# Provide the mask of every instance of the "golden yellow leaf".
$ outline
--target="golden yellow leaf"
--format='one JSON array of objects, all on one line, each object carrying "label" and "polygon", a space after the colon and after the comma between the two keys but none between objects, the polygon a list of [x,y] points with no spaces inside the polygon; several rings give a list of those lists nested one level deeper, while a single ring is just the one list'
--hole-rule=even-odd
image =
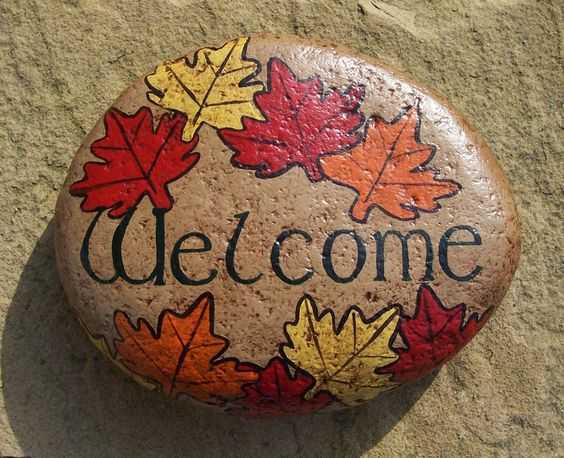
[{"label": "golden yellow leaf", "polygon": [[149,100],[164,108],[178,111],[186,114],[187,120],[183,133],[183,140],[190,141],[202,123],[218,128],[243,129],[241,117],[245,116],[262,121],[263,115],[254,103],[254,94],[264,88],[260,81],[250,81],[258,72],[258,62],[244,56],[249,37],[243,37],[228,42],[219,49],[204,48],[197,51],[193,63],[186,57],[160,64],[153,73],[145,78],[150,90],[147,94]]},{"label": "golden yellow leaf", "polygon": [[286,324],[285,330],[290,342],[282,348],[283,354],[297,366],[314,376],[317,384],[306,394],[306,400],[321,390],[327,390],[345,404],[352,405],[371,399],[381,392],[390,389],[398,385],[390,381],[391,375],[375,374],[376,369],[395,362],[399,356],[390,348],[399,320],[399,307],[393,307],[385,309],[369,319],[365,319],[362,311],[354,306],[349,309],[337,328],[332,312],[319,313],[314,302],[306,296],[299,303],[295,322]]},{"label": "golden yellow leaf", "polygon": [[150,390],[155,390],[156,385],[129,370],[123,363],[116,358],[109,347],[106,338],[102,335],[92,334],[83,321],[79,317],[79,322],[90,340],[106,358],[113,362],[118,368],[131,377],[138,383]]}]

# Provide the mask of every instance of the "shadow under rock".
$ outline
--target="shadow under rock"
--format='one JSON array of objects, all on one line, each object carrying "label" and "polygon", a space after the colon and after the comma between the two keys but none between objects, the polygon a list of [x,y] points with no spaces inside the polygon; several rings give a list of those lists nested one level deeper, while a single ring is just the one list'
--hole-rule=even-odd
[{"label": "shadow under rock", "polygon": [[2,371],[5,406],[11,426],[24,453],[33,457],[160,457],[195,456],[199,457],[274,456],[357,456],[375,445],[402,417],[425,391],[433,380],[429,377],[414,385],[401,388],[361,407],[350,410],[306,417],[265,420],[247,420],[216,413],[184,403],[166,400],[126,379],[103,358],[88,341],[70,309],[65,303],[62,288],[56,272],[53,245],[54,222],[51,222],[37,243],[23,271],[13,300],[9,308],[2,341]]}]

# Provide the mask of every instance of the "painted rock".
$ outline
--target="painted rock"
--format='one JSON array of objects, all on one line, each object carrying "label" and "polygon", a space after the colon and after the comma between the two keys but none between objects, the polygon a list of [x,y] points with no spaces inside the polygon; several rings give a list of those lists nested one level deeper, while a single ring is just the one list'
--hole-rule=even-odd
[{"label": "painted rock", "polygon": [[453,110],[433,94],[370,59],[339,48],[291,38],[260,36],[238,38],[215,47],[205,47],[159,66],[124,92],[87,136],[72,163],[56,212],[58,269],[69,301],[93,342],[125,372],[144,385],[176,399],[187,399],[245,415],[299,414],[359,404],[401,384],[418,379],[453,357],[482,327],[507,291],[519,257],[518,221],[508,185],[490,150]]}]

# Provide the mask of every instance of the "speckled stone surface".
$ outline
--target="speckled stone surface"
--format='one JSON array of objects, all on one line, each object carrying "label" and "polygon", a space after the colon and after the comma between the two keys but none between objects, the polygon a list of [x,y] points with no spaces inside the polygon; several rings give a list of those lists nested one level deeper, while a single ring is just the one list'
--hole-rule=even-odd
[{"label": "speckled stone surface", "polygon": [[[4,280],[2,288],[2,409],[0,415],[0,454],[42,456],[453,456],[558,456],[563,449],[562,290],[562,148],[561,41],[562,6],[557,1],[440,1],[429,4],[413,1],[275,2],[266,8],[253,2],[190,2],[179,0],[158,3],[138,2],[104,5],[91,1],[50,3],[6,2],[0,5],[3,67],[1,148],[4,159],[1,194],[6,209],[0,223]],[[99,115],[133,79],[167,57],[181,54],[200,45],[258,31],[317,36],[377,57],[443,94],[484,135],[511,181],[523,224],[523,254],[517,276],[498,313],[472,344],[441,372],[356,410],[299,419],[273,420],[262,424],[224,417],[158,399],[124,378],[100,357],[82,334],[64,301],[54,266],[52,220],[55,200],[74,152]]]},{"label": "speckled stone surface", "polygon": [[95,343],[117,366],[173,399],[187,398],[224,410],[254,416],[295,415],[358,405],[402,384],[420,379],[454,356],[486,322],[506,292],[518,264],[520,237],[518,218],[506,179],[485,142],[444,102],[381,65],[342,47],[285,35],[257,34],[193,52],[162,64],[125,90],[85,138],[73,161],[58,200],[55,218],[55,247],[59,276],[68,301]]}]

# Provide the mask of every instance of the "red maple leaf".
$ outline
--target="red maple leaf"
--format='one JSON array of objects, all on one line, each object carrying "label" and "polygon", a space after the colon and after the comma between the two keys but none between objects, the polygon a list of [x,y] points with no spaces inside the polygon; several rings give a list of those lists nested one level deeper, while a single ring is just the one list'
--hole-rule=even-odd
[{"label": "red maple leaf", "polygon": [[346,150],[355,144],[359,138],[358,130],[364,119],[359,109],[364,92],[364,87],[354,84],[342,92],[332,88],[324,93],[323,83],[318,76],[304,80],[298,80],[285,63],[279,59],[271,58],[268,65],[269,91],[255,96],[255,101],[265,117],[264,121],[247,118],[243,120],[243,130],[223,129],[218,132],[224,143],[236,153],[231,160],[235,166],[256,170],[256,176],[262,178],[271,178],[282,174],[295,165],[302,167],[311,181],[320,181],[323,176],[318,163],[319,156]]},{"label": "red maple leaf", "polygon": [[259,379],[256,383],[243,386],[246,397],[235,402],[235,412],[252,417],[257,417],[291,415],[301,415],[315,412],[329,405],[334,400],[328,392],[319,392],[310,400],[304,400],[304,394],[314,386],[315,380],[307,372],[297,368],[293,378],[290,373],[286,361],[279,357],[272,358],[265,368],[260,372]]},{"label": "red maple leaf", "polygon": [[132,115],[128,115],[116,109],[106,112],[105,119],[106,136],[94,142],[91,146],[92,153],[105,162],[87,162],[84,167],[85,177],[71,185],[70,192],[73,196],[85,197],[81,205],[82,211],[89,212],[110,209],[109,217],[119,218],[140,202],[144,195],[148,195],[155,207],[168,210],[172,207],[173,200],[166,186],[189,171],[199,159],[199,154],[192,152],[198,142],[197,135],[189,142],[182,141],[182,131],[186,122],[185,116],[181,114],[163,115],[156,130],[153,130],[153,118],[151,110],[145,106]]},{"label": "red maple leaf", "polygon": [[466,308],[465,304],[459,304],[451,308],[446,308],[430,287],[423,285],[419,288],[415,312],[412,318],[407,317],[400,320],[399,331],[407,347],[406,349],[395,349],[400,357],[396,362],[380,370],[379,373],[392,373],[394,381],[402,383],[414,381],[426,375],[455,356],[476,334],[490,317],[494,308],[490,308],[479,317],[478,313],[473,313],[464,325]]}]

